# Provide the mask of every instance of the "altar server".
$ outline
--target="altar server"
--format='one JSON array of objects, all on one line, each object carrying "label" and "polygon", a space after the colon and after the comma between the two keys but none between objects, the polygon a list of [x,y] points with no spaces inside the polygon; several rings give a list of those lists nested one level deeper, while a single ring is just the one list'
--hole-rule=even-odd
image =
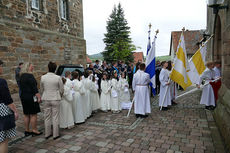
[{"label": "altar server", "polygon": [[200,78],[200,81],[198,86],[197,87],[199,88],[201,83],[204,82],[204,84],[208,84],[204,86],[202,93],[200,104],[204,104],[206,109],[212,110],[213,108],[214,110],[215,105],[215,101],[214,92],[212,87],[210,83],[213,79],[214,81],[215,73],[213,69],[214,67],[214,63],[212,62],[207,62],[206,65],[207,68],[205,70],[202,74]]},{"label": "altar server", "polygon": [[144,72],[146,67],[144,63],[142,63],[140,64],[140,68],[134,75],[132,85],[133,89],[135,93],[134,108],[134,112],[136,115],[136,117],[147,117],[149,113],[151,113],[150,99],[150,95],[148,86],[150,82],[150,76],[149,74]]},{"label": "altar server", "polygon": [[[160,90],[159,105],[160,107],[163,106],[162,109],[163,110],[167,110],[169,105],[170,107],[171,105],[171,99],[172,101],[171,95],[171,91],[169,90],[171,90],[169,86],[170,85],[169,80],[169,71],[167,70],[168,64],[168,62],[164,61],[162,63],[162,69],[160,73],[159,79],[161,84],[160,86]],[[165,99],[164,97],[165,95]]]}]

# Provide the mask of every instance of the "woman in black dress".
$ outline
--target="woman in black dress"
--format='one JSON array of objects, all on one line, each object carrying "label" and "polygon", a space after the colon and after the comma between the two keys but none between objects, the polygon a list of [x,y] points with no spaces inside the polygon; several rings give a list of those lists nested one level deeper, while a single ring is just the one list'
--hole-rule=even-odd
[{"label": "woman in black dress", "polygon": [[[18,115],[17,110],[14,104],[13,103],[6,80],[0,78],[0,152],[3,153],[7,153],[8,151],[8,139],[12,137],[16,136],[15,124],[15,120],[19,119],[18,118]],[[2,74],[3,70],[4,69],[2,67],[3,63],[0,59],[0,75]]]},{"label": "woman in black dress", "polygon": [[[37,113],[41,112],[40,111],[40,107],[39,104],[41,101],[41,97],[38,91],[36,79],[34,77],[32,73],[34,68],[32,64],[30,63],[25,63],[22,68],[20,78],[20,82],[21,96],[20,96],[23,109],[24,116],[25,132],[25,136],[33,135],[31,136],[41,135],[42,133],[37,130]],[[30,130],[30,129],[30,124],[32,128],[32,130]]]}]

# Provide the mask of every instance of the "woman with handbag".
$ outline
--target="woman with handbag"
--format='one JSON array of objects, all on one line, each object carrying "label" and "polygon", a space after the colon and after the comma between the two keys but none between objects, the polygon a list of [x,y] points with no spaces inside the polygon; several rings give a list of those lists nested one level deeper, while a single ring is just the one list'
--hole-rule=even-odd
[{"label": "woman with handbag", "polygon": [[[13,103],[6,80],[0,78],[0,147],[1,153],[7,153],[8,151],[8,139],[12,137],[16,136],[15,124],[15,120],[19,119],[18,118],[18,115],[17,110],[14,104]],[[2,74],[3,70],[2,66],[3,64],[3,63],[0,59],[0,75]]]},{"label": "woman with handbag", "polygon": [[[43,134],[41,133],[43,132],[39,132],[37,128],[37,112],[38,114],[40,112],[40,108],[39,104],[41,101],[41,97],[38,91],[37,84],[37,82],[32,73],[33,73],[33,68],[34,70],[33,64],[29,63],[25,63],[22,68],[21,70],[20,77],[20,85],[21,93],[20,97],[23,109],[24,116],[25,132],[24,132],[26,137],[30,135],[35,136]],[[30,129],[30,124],[32,128],[32,130],[30,130]]]}]

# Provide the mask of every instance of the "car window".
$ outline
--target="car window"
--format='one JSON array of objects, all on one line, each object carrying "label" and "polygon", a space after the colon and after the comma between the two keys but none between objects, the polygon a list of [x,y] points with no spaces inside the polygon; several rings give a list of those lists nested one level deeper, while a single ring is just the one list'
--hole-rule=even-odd
[{"label": "car window", "polygon": [[62,72],[61,76],[65,76],[65,72],[68,71],[72,72],[75,71],[79,72],[81,76],[83,74],[84,70],[83,68],[64,68],[64,70]]}]

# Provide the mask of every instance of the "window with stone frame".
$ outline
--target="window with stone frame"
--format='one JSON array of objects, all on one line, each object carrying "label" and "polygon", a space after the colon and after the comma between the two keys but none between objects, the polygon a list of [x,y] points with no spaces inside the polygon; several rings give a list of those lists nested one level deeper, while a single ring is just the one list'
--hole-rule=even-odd
[{"label": "window with stone frame", "polygon": [[32,0],[31,4],[32,8],[33,9],[40,10],[41,6],[40,8],[41,3],[40,0]]},{"label": "window with stone frame", "polygon": [[68,14],[69,16],[68,7],[68,0],[60,0],[60,14],[62,19],[67,20],[68,20]]}]

